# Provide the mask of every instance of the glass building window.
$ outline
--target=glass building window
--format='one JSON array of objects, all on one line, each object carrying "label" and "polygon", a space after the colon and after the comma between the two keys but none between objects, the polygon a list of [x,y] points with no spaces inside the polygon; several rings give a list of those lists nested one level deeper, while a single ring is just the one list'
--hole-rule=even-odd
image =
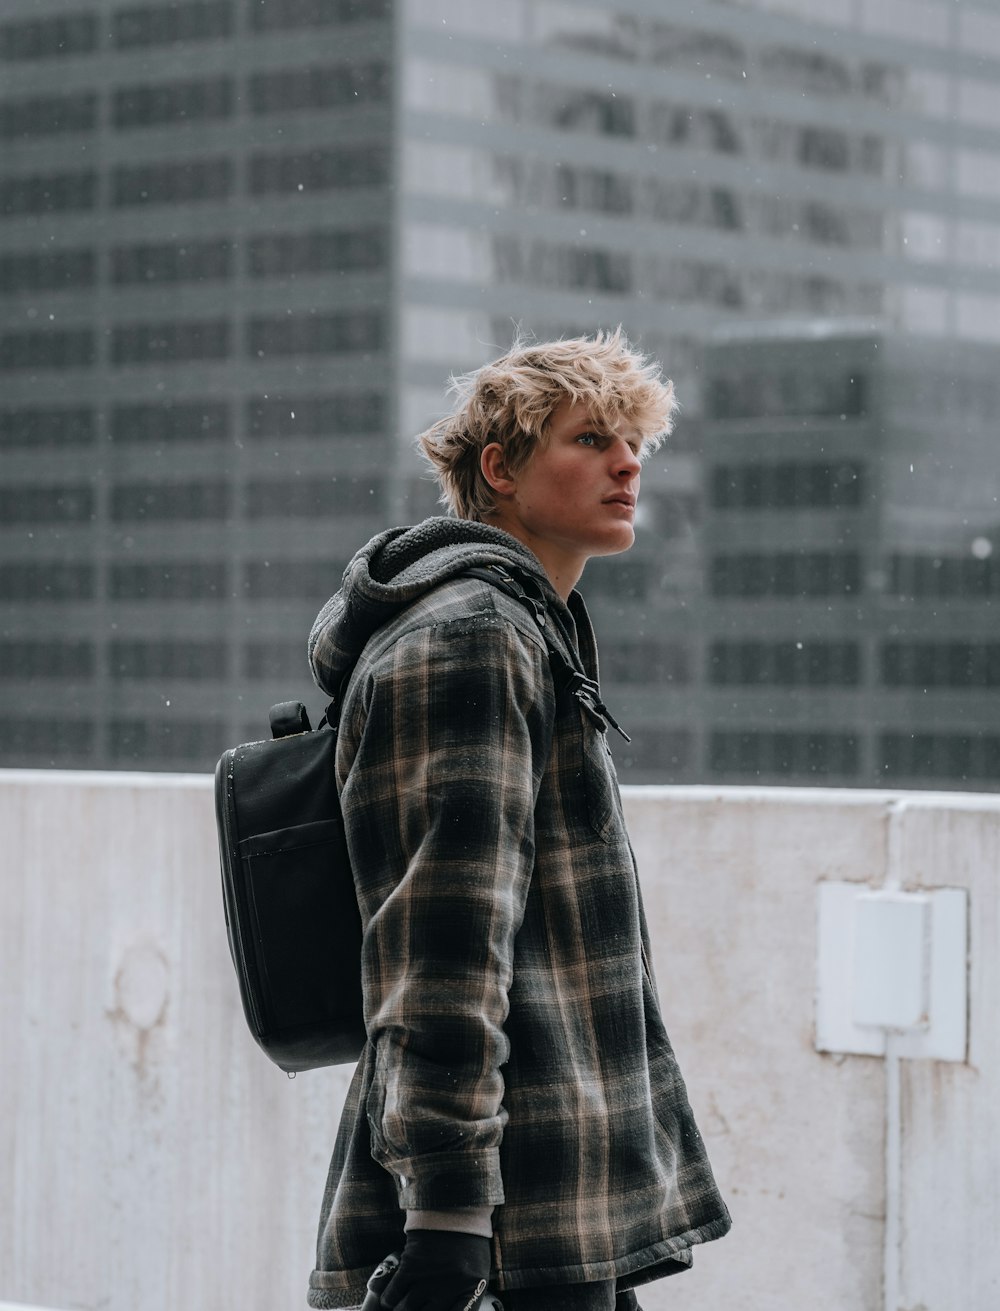
[{"label": "glass building window", "polygon": [[946,556],[896,553],[890,557],[890,592],[900,599],[942,599],[985,600],[1000,595],[1000,562],[993,556],[981,559],[973,556],[950,557]]},{"label": "glass building window", "polygon": [[0,564],[0,599],[21,602],[36,602],[92,600],[96,592],[96,570],[92,564],[72,564],[61,561],[28,562]]},{"label": "glass building window", "polygon": [[58,291],[93,286],[96,280],[97,260],[93,249],[70,249],[39,253],[33,251],[0,256],[0,293],[8,294],[41,290]]},{"label": "glass building window", "polygon": [[383,432],[387,423],[387,397],[382,392],[365,391],[317,395],[278,397],[270,396],[250,399],[246,408],[246,428],[249,436],[264,439],[279,437],[346,435]]},{"label": "glass building window", "polygon": [[857,687],[861,681],[861,656],[859,643],[850,641],[832,642],[790,640],[781,642],[719,640],[710,645],[708,659],[708,680],[715,685],[828,686]]},{"label": "glass building window", "polygon": [[210,400],[192,401],[113,406],[110,417],[110,436],[115,443],[171,443],[179,441],[223,441],[231,435],[231,413],[228,403]]},{"label": "glass building window", "polygon": [[387,230],[376,227],[355,230],[315,230],[302,233],[283,233],[253,238],[249,245],[248,262],[250,276],[263,278],[306,272],[346,272],[379,270],[387,266],[389,245]]},{"label": "glass building window", "polygon": [[233,115],[235,99],[233,78],[222,76],[155,85],[138,85],[114,90],[112,105],[112,120],[117,129],[131,129],[153,127],[164,125],[225,119]]},{"label": "glass building window", "polygon": [[646,600],[653,585],[652,565],[649,561],[640,559],[618,560],[612,563],[597,558],[589,563],[586,576],[586,594],[617,600]]},{"label": "glass building window", "polygon": [[768,374],[757,371],[714,378],[708,388],[707,407],[709,417],[720,420],[778,417],[856,417],[865,413],[865,376],[852,370],[823,372],[801,369]]},{"label": "glass building window", "polygon": [[114,44],[118,49],[171,45],[230,36],[234,29],[234,10],[232,0],[195,0],[197,2],[135,6],[119,9],[113,14],[112,31]]},{"label": "glass building window", "polygon": [[279,317],[252,317],[247,324],[247,352],[251,357],[326,354],[381,350],[386,344],[385,317],[380,311],[354,310],[325,314],[290,314]]},{"label": "glass building window", "polygon": [[626,685],[685,685],[691,681],[690,649],[681,643],[649,638],[643,639],[604,641],[601,652],[601,674],[602,682]]},{"label": "glass building window", "polygon": [[883,645],[881,655],[883,685],[891,687],[940,688],[1000,688],[1000,643],[957,641],[922,642],[890,642]]},{"label": "glass building window", "polygon": [[116,485],[111,491],[111,516],[114,522],[142,522],[222,520],[229,516],[232,500],[232,486],[227,482],[222,481],[178,483],[172,485],[157,481]]},{"label": "glass building window", "polygon": [[256,32],[270,32],[284,30],[325,27],[386,19],[391,15],[391,0],[247,0],[247,10],[251,29]]},{"label": "glass building window", "polygon": [[249,642],[243,650],[243,675],[252,679],[288,679],[310,677],[305,645],[301,640],[292,641],[276,640]]},{"label": "glass building window", "polygon": [[231,334],[229,321],[219,319],[184,323],[172,322],[119,326],[112,329],[111,360],[115,365],[142,364],[228,358],[231,352],[230,340]]},{"label": "glass building window", "polygon": [[495,239],[493,246],[497,280],[501,283],[525,283],[529,285],[567,290],[589,290],[606,293],[626,294],[633,288],[632,255],[599,248],[528,240],[513,236],[502,236]]},{"label": "glass building window", "polygon": [[323,602],[337,590],[344,565],[326,560],[277,560],[247,562],[243,569],[243,592],[248,598],[256,600],[291,599]]},{"label": "glass building window", "polygon": [[112,642],[108,649],[108,671],[113,679],[171,678],[197,680],[224,678],[227,672],[227,647],[224,641],[210,641],[161,639],[156,641],[120,640]]},{"label": "glass building window", "polygon": [[384,499],[384,481],[376,476],[334,478],[321,481],[316,479],[296,479],[252,480],[247,484],[245,504],[249,519],[276,518],[321,518],[335,513],[340,517],[346,514],[367,515],[381,510]]},{"label": "glass building window", "polygon": [[712,775],[761,776],[793,776],[852,777],[858,774],[860,766],[859,740],[854,734],[819,730],[756,731],[718,730],[711,733],[709,744],[709,767]]},{"label": "glass building window", "polygon": [[881,779],[885,783],[928,780],[969,783],[1000,783],[1000,735],[993,733],[941,733],[896,731],[880,734],[878,748]]},{"label": "glass building window", "polygon": [[657,774],[667,779],[672,775],[690,769],[695,763],[695,736],[691,731],[684,729],[666,729],[658,726],[636,734],[631,743],[615,742],[614,755],[619,771],[636,773]]},{"label": "glass building window", "polygon": [[55,678],[68,680],[91,677],[96,670],[95,649],[92,642],[67,640],[61,636],[58,640],[0,640],[0,678],[14,680],[26,680]]},{"label": "glass building window", "polygon": [[0,371],[14,371],[34,369],[66,369],[92,366],[96,361],[96,335],[88,329],[57,331],[17,332],[0,334]]},{"label": "glass building window", "polygon": [[720,554],[712,557],[710,573],[711,593],[717,597],[751,598],[756,597],[811,597],[858,594],[861,589],[861,556],[854,552],[803,552]]},{"label": "glass building window", "polygon": [[389,101],[390,79],[389,65],[381,59],[341,64],[284,69],[253,74],[249,81],[249,103],[253,113],[262,114],[337,108]]},{"label": "glass building window", "polygon": [[42,175],[14,176],[0,177],[0,217],[17,217],[25,215],[94,209],[97,199],[98,175],[93,169]]},{"label": "glass building window", "polygon": [[772,464],[754,463],[714,466],[711,477],[711,502],[715,509],[751,509],[858,508],[863,501],[863,464],[857,460],[836,462],[785,462]]},{"label": "glass building window", "polygon": [[228,595],[228,571],[225,562],[163,562],[144,564],[112,564],[110,573],[111,595],[114,599],[142,601],[151,600],[217,600]]},{"label": "glass building window", "polygon": [[11,718],[0,723],[0,738],[3,742],[4,754],[7,760],[21,758],[44,763],[53,763],[60,758],[90,756],[93,750],[96,734],[93,722],[64,717],[48,718],[33,716],[26,718]]},{"label": "glass building window", "polygon": [[224,155],[163,164],[115,167],[111,178],[112,204],[118,207],[167,204],[186,204],[196,202],[225,200],[232,194],[234,183],[234,170],[232,161]]},{"label": "glass building window", "polygon": [[171,761],[208,764],[218,758],[228,745],[225,721],[213,718],[192,719],[173,718],[169,719],[111,719],[109,744],[111,759],[118,763]]},{"label": "glass building window", "polygon": [[0,524],[26,523],[54,523],[89,522],[94,515],[95,499],[93,489],[85,483],[60,486],[0,486]]},{"label": "glass building window", "polygon": [[91,407],[24,407],[0,410],[0,447],[35,447],[84,446],[92,444],[96,438],[96,413]]},{"label": "glass building window", "polygon": [[60,96],[41,96],[0,101],[0,138],[11,140],[41,136],[92,131],[98,126],[98,95],[93,92],[79,92]]},{"label": "glass building window", "polygon": [[0,25],[0,60],[15,61],[30,61],[90,52],[97,49],[99,41],[98,17],[96,11],[82,10],[77,13],[25,20],[10,21]]},{"label": "glass building window", "polygon": [[522,84],[519,88],[510,90],[508,104],[512,99],[522,102],[515,110],[515,121],[524,115],[526,97],[533,102],[532,119],[560,130],[595,135],[630,138],[636,135],[636,106],[633,98],[598,89],[561,87],[542,82],[529,89]]},{"label": "glass building window", "polygon": [[389,153],[384,143],[366,143],[360,145],[292,152],[259,152],[251,155],[249,161],[249,189],[251,194],[306,192],[381,186],[388,182],[390,169]]},{"label": "glass building window", "polygon": [[113,247],[111,251],[112,281],[117,284],[152,284],[191,281],[210,281],[225,280],[233,275],[233,243],[225,239],[216,240]]}]

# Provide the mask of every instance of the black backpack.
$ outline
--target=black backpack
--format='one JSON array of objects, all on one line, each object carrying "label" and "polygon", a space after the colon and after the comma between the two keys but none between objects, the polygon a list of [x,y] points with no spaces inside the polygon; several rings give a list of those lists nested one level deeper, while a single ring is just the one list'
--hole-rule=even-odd
[{"label": "black backpack", "polygon": [[[340,706],[335,698],[315,731],[301,702],[280,703],[270,710],[271,739],[239,745],[224,752],[215,771],[215,794],[225,914],[231,955],[236,969],[244,1011],[252,1035],[268,1057],[288,1073],[356,1061],[365,1043],[360,960],[362,930],[335,777],[335,762]],[[547,634],[547,607],[541,589],[526,576],[519,581],[499,565],[463,571],[501,588],[530,608],[545,641],[557,688],[575,696],[592,716],[617,728],[599,697],[597,685],[568,663]]]}]

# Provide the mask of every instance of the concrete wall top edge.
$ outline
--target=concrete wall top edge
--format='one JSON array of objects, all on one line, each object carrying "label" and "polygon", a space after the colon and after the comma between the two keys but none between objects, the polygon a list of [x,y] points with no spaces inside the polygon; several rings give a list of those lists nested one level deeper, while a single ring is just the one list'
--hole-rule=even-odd
[{"label": "concrete wall top edge", "polygon": [[[621,788],[624,798],[635,801],[665,801],[705,804],[752,805],[767,804],[823,807],[882,807],[888,809],[1000,812],[1000,794],[839,788],[717,786],[699,785],[626,785]],[[192,789],[210,791],[215,785],[211,774],[188,773],[28,769],[0,769],[0,788],[34,785],[132,789]]]},{"label": "concrete wall top edge", "polygon": [[91,788],[117,787],[123,789],[166,790],[193,789],[209,791],[214,787],[214,776],[207,774],[185,773],[36,769],[0,769],[0,788],[33,785]]},{"label": "concrete wall top edge", "polygon": [[636,800],[686,802],[706,804],[755,805],[763,803],[819,807],[878,807],[895,810],[907,809],[1000,812],[1000,794],[983,793],[887,790],[878,789],[763,786],[762,787],[697,785],[626,785],[621,788],[624,798]]}]

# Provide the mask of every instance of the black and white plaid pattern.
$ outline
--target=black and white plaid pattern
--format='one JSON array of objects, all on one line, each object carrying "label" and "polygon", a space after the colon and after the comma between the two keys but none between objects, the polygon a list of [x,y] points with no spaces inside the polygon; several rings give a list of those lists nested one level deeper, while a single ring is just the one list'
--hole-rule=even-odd
[{"label": "black and white plaid pattern", "polygon": [[[438,518],[417,527],[424,549],[416,551],[400,529],[376,539],[348,567],[343,592],[322,611],[311,639],[312,666],[322,687],[336,692],[349,659],[363,650],[345,698],[337,765],[343,811],[364,924],[363,979],[369,1043],[355,1073],[331,1163],[308,1302],[315,1307],[344,1307],[360,1301],[371,1268],[402,1241],[403,1210],[494,1206],[494,1257],[498,1289],[616,1280],[637,1283],[690,1264],[690,1246],[725,1234],[731,1221],[715,1184],[659,1010],[635,869],[606,738],[572,698],[557,694],[536,624],[524,606],[485,582],[457,577],[464,563],[512,563],[537,575],[594,678],[597,652],[585,607],[575,593],[568,608],[550,589],[533,555],[499,530]],[[395,572],[385,562],[387,547],[407,562]]]}]

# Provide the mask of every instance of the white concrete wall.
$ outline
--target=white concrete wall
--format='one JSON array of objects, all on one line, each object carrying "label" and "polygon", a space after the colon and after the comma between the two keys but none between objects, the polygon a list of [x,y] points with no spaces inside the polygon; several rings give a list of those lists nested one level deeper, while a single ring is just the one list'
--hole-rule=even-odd
[{"label": "white concrete wall", "polygon": [[[650,1287],[641,1301],[651,1311],[882,1311],[884,1287],[894,1296],[890,1311],[995,1311],[1000,1302],[1000,1044],[995,1017],[1000,981],[1000,798],[852,792],[632,789],[625,800],[643,878],[665,1013],[734,1223],[730,1236],[697,1252],[693,1272]],[[290,1081],[261,1055],[246,1032],[227,946],[220,899],[211,781],[201,777],[0,772],[0,948],[4,967],[0,1009],[0,1298],[28,1305],[101,1311],[284,1311],[303,1306],[318,1207],[347,1071],[317,1071]],[[969,1063],[901,1062],[896,1114],[903,1134],[899,1168],[886,1167],[886,1123],[896,1095],[882,1058],[818,1055],[813,1046],[817,882],[828,879],[881,883],[889,858],[889,826],[906,884],[969,889],[972,993]]]}]

